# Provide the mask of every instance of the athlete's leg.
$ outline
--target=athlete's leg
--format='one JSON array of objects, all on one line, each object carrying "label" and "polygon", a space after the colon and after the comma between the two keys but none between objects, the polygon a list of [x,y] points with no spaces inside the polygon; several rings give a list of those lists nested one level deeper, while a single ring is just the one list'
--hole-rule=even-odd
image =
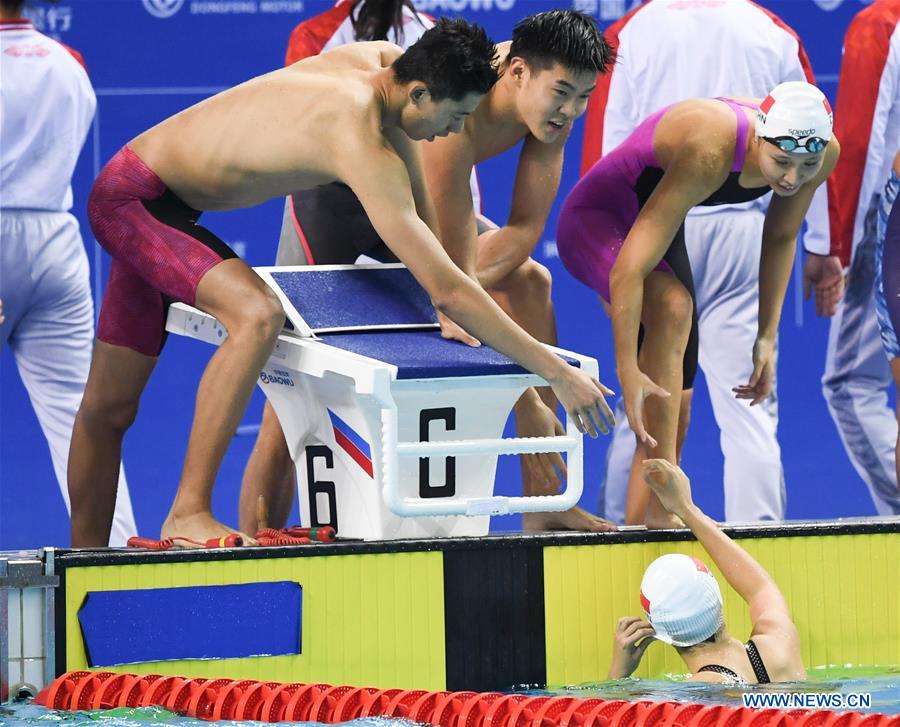
[{"label": "athlete's leg", "polygon": [[[615,523],[625,523],[626,504],[632,468],[635,462],[636,438],[628,423],[622,399],[618,399],[615,411],[616,423],[611,442],[606,454],[603,479],[600,491],[600,512],[606,518]],[[676,455],[680,464],[684,444],[689,427],[691,402],[693,393],[692,389],[682,390],[676,437]],[[642,496],[646,498],[643,504],[637,503],[635,507],[645,511],[649,500],[649,491],[644,487]],[[641,493],[642,483],[637,483],[634,488],[636,493]]]},{"label": "athlete's leg", "polygon": [[180,484],[170,512],[162,528],[162,537],[179,535],[203,541],[229,534],[230,530],[213,519],[211,512],[211,494],[219,466],[246,407],[260,371],[269,357],[284,323],[283,309],[275,294],[245,263],[237,259],[223,260],[204,274],[196,290],[195,307],[210,314],[223,324],[230,335],[217,350],[208,364],[199,384],[193,423]]},{"label": "athlete's leg", "polygon": [[[260,429],[243,474],[239,503],[239,526],[243,532],[256,533],[258,522],[259,497],[264,497],[264,506],[268,514],[267,526],[277,528],[285,527],[289,516],[296,486],[296,471],[280,423],[270,403],[266,400],[264,406]],[[293,206],[293,199],[289,196],[285,201],[282,226],[276,256],[276,265],[308,265],[313,263],[308,243],[302,235]]]},{"label": "athlete's leg", "polygon": [[637,443],[626,506],[626,522],[630,524],[645,524],[649,527],[667,527],[680,525],[648,490],[645,484],[639,484],[641,461],[650,458],[662,458],[677,464],[678,423],[684,378],[685,357],[693,322],[693,302],[689,290],[671,273],[653,270],[645,281],[641,321],[644,329],[644,336],[639,355],[639,364],[643,372],[658,385],[670,393],[669,398],[649,397],[643,403],[648,432],[658,443],[654,449],[641,442]]},{"label": "athlete's leg", "polygon": [[[239,527],[244,532],[254,534],[260,526],[279,529],[286,526],[294,500],[294,494],[297,486],[296,471],[281,427],[276,414],[270,403],[266,400],[258,436],[244,472],[239,501]],[[264,524],[260,522],[260,498],[262,498],[262,508],[266,515]]]},{"label": "athlete's leg", "polygon": [[[551,297],[552,277],[546,267],[530,258],[488,291],[517,324],[541,342],[556,345],[557,337],[554,312]],[[523,527],[526,531],[561,530],[603,531],[612,529],[608,522],[578,507],[562,512],[523,513]],[[519,456],[524,496],[557,494],[558,488],[553,468],[562,464],[562,458],[549,454]],[[561,426],[555,431],[547,432],[543,424],[544,420],[529,397],[522,397],[515,406],[517,433],[519,437],[550,436],[564,433]],[[539,387],[538,392],[545,405],[556,415],[557,403],[549,387]]]},{"label": "athlete's leg", "polygon": [[68,491],[71,504],[71,534],[73,547],[104,547],[109,543],[115,505],[123,436],[135,419],[139,400],[157,360],[126,347],[96,340],[88,378],[72,434],[68,463]]},{"label": "athlete's leg", "polygon": [[[298,193],[286,198],[280,235],[275,265],[353,264],[360,254],[369,253],[383,246],[357,198],[349,188],[342,184],[332,184]],[[283,527],[289,517],[297,484],[296,470],[278,418],[270,404],[266,400],[259,433],[244,472],[239,501],[239,523],[244,532],[256,532],[259,497],[263,496],[269,527]]]}]

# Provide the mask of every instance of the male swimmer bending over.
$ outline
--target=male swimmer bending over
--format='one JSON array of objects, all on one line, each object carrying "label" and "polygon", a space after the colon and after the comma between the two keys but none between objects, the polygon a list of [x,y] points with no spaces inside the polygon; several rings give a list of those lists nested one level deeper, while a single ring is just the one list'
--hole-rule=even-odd
[{"label": "male swimmer bending over", "polygon": [[[455,263],[481,284],[519,325],[544,343],[557,344],[548,270],[530,257],[542,233],[557,191],[562,169],[565,143],[575,120],[583,113],[598,76],[612,62],[613,52],[590,17],[570,10],[554,10],[527,16],[516,25],[511,42],[500,44],[500,79],[465,122],[460,132],[421,146],[428,189],[435,204],[442,244]],[[293,196],[278,251],[279,264],[352,264],[360,253],[376,255],[380,244],[350,192],[335,186]],[[241,523],[245,528],[255,523],[258,496],[270,503],[270,524],[283,525],[289,514],[296,482],[295,470],[276,416],[267,403],[259,438],[245,475],[241,496]],[[498,229],[477,222],[469,180],[474,166],[522,143],[512,194],[512,210],[506,224]],[[515,406],[518,435],[524,437],[551,436],[564,433],[555,413],[556,402],[546,390],[529,389]],[[556,470],[565,474],[565,464],[558,452],[521,456],[524,495],[556,494],[562,484]],[[566,512],[526,513],[522,519],[525,530],[566,529],[599,531],[616,529],[612,524],[577,507]],[[439,316],[444,336],[477,345],[477,340],[443,316]],[[328,229],[343,231],[345,239],[339,241],[317,233],[326,220]],[[309,222],[302,244],[289,217]]]},{"label": "male swimmer bending over", "polygon": [[89,202],[89,218],[97,239],[114,258],[101,313],[98,337],[85,394],[75,425],[69,467],[73,546],[100,546],[107,542],[123,435],[133,421],[142,392],[163,345],[166,307],[171,300],[185,301],[218,318],[230,335],[214,354],[199,384],[195,415],[178,491],[162,530],[162,537],[181,536],[203,541],[231,533],[210,513],[211,493],[217,469],[285,319],[280,304],[261,279],[213,234],[196,224],[201,210],[223,210],[250,206],[297,190],[337,181],[346,183],[360,200],[379,235],[426,289],[437,309],[547,381],[582,430],[595,435],[613,417],[603,397],[609,390],[564,362],[516,326],[480,288],[454,265],[435,238],[436,225],[413,141],[455,133],[497,79],[495,48],[482,29],[460,21],[441,21],[405,53],[385,41],[343,47],[246,82],[179,113],[134,139],[109,162],[95,183]]}]

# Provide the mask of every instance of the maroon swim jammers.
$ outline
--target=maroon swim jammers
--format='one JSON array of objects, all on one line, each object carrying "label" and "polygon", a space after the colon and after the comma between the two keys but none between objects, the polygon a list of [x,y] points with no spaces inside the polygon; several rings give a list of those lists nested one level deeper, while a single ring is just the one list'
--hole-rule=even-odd
[{"label": "maroon swim jammers", "polygon": [[165,184],[127,145],[109,161],[95,181],[88,200],[89,223],[98,242],[113,258],[99,319],[97,338],[106,343],[127,347],[147,356],[158,356],[165,341],[165,322],[169,304],[176,301],[194,305],[197,285],[205,273],[221,261],[238,257],[229,247],[211,232],[197,224],[201,212],[193,209],[180,200]]}]

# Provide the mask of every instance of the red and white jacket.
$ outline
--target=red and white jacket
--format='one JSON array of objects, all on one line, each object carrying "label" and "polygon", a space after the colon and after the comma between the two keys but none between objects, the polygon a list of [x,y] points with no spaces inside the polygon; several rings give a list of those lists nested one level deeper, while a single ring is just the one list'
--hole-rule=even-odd
[{"label": "red and white jacket", "polygon": [[[285,66],[306,58],[313,56],[339,46],[355,42],[351,17],[351,12],[354,8],[353,0],[339,0],[334,7],[301,23],[292,31],[286,56]],[[398,38],[392,27],[388,32],[387,40],[400,46],[405,49],[416,42],[434,23],[430,17],[423,13],[414,13],[404,6],[402,9],[403,19],[402,37]]]},{"label": "red and white jacket", "polygon": [[[783,82],[795,80],[815,81],[809,59],[796,33],[776,15],[749,0],[647,0],[605,30],[605,36],[617,52],[619,58],[609,74],[601,76],[588,106],[582,161],[582,173],[626,139],[642,120],[660,108],[687,98],[724,96],[764,98],[773,87]],[[804,239],[805,249],[821,254],[829,253],[825,189],[816,195],[807,218],[808,226]],[[767,205],[767,197],[753,204]]]},{"label": "red and white jacket", "polygon": [[828,182],[832,253],[840,256],[845,266],[849,266],[853,254],[863,235],[865,218],[872,205],[873,196],[881,192],[888,178],[892,161],[900,146],[900,6],[900,0],[876,0],[873,4],[859,12],[851,23],[846,34],[834,115],[835,133],[841,144],[841,157]]},{"label": "red and white jacket", "polygon": [[65,211],[72,207],[71,176],[96,110],[96,98],[82,60],[79,54],[36,30],[28,19],[0,21],[0,177],[0,208]]}]

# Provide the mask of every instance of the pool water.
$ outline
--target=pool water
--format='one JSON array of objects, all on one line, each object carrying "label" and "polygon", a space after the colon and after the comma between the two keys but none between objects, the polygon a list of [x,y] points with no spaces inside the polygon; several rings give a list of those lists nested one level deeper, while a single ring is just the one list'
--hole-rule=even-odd
[{"label": "pool water", "polygon": [[842,694],[865,693],[871,695],[871,707],[867,709],[843,710],[886,714],[900,714],[900,664],[890,667],[821,667],[807,670],[809,681],[780,683],[775,685],[740,687],[708,683],[687,682],[684,675],[669,675],[667,680],[629,679],[591,683],[559,689],[541,690],[539,694],[634,701],[671,701],[742,706],[742,695],[745,691],[838,693]]},{"label": "pool water", "polygon": [[[571,687],[528,690],[528,694],[624,700],[672,701],[741,706],[742,689],[724,685],[692,683],[686,682],[683,675],[672,675],[668,680],[626,679],[585,684]],[[135,709],[127,708],[86,712],[55,712],[28,702],[0,706],[0,726],[5,727],[131,727],[146,727],[150,725],[170,725],[174,727],[207,727],[213,723],[181,716],[156,707]],[[810,681],[793,683],[780,683],[776,686],[753,686],[744,689],[791,692],[869,693],[872,699],[871,708],[856,711],[900,715],[900,666],[872,668],[862,667],[832,667],[811,669],[808,673]],[[351,727],[412,727],[413,723],[404,720],[372,717],[345,723]],[[224,726],[259,725],[264,723],[224,721],[215,724]],[[285,725],[320,725],[309,723],[279,723]]]}]

